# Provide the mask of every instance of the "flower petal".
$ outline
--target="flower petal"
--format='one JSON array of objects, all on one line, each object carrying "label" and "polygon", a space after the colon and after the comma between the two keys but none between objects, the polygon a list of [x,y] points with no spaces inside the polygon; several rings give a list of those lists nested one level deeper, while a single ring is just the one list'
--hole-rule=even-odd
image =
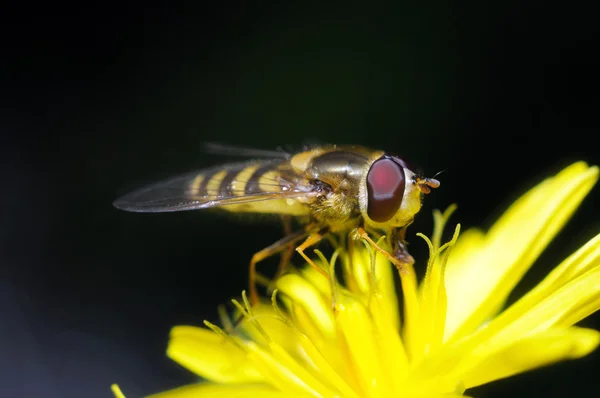
[{"label": "flower petal", "polygon": [[280,291],[288,296],[293,300],[294,304],[298,305],[307,313],[324,337],[331,338],[334,334],[334,323],[331,311],[325,302],[323,297],[317,289],[307,281],[298,275],[292,274],[287,274],[276,280],[276,286]]},{"label": "flower petal", "polygon": [[399,333],[394,324],[395,317],[389,316],[389,308],[385,304],[385,299],[382,294],[373,294],[369,303],[369,309],[372,319],[375,337],[378,343],[381,360],[381,365],[384,372],[384,377],[391,381],[393,391],[397,396],[402,387],[408,375],[409,363],[408,356]]},{"label": "flower petal", "polygon": [[517,303],[495,318],[488,324],[471,335],[460,340],[447,343],[436,352],[426,357],[413,371],[410,378],[415,379],[441,378],[460,379],[464,373],[478,366],[479,362],[509,348],[517,341],[536,336],[541,336],[549,330],[565,329],[586,316],[600,308],[600,267],[589,271],[569,283],[532,307],[524,313],[520,312]]},{"label": "flower petal", "polygon": [[600,234],[599,234],[579,249],[565,260],[548,275],[541,283],[536,286],[534,290],[542,292],[547,296],[548,295],[568,282],[578,277],[594,267],[600,266]]},{"label": "flower petal", "polygon": [[[287,353],[283,356],[288,362],[292,359],[298,362],[322,383],[338,391],[345,397],[351,398],[356,396],[352,389],[346,382],[349,378],[343,361],[334,344],[330,342],[314,341],[301,332],[291,320],[282,318],[286,316],[272,305],[261,303],[252,309],[252,320],[245,318],[238,326],[243,333],[243,335],[269,351]],[[303,316],[308,317],[304,311],[296,311],[296,321]],[[304,325],[312,324],[311,319],[298,322]],[[317,330],[312,335],[320,335]],[[315,347],[315,342],[319,344],[319,348]],[[297,364],[291,364],[291,367],[297,367]]]},{"label": "flower petal", "polygon": [[341,396],[351,398],[357,397],[354,390],[357,386],[351,386],[347,383],[353,383],[354,381],[350,376],[348,367],[342,362],[339,353],[333,360],[317,349],[311,340],[307,336],[300,334],[298,338],[306,355],[308,356],[307,367],[311,367],[314,374],[323,382],[332,388],[340,392]]},{"label": "flower petal", "polygon": [[111,384],[111,390],[116,398],[125,398],[125,396],[120,389],[120,388],[117,384],[113,384],[112,386]]},{"label": "flower petal", "polygon": [[489,323],[487,327],[475,333],[472,338],[486,341],[485,345],[491,350],[494,345],[509,345],[509,343],[525,336],[540,333],[555,327],[567,327],[572,325],[588,315],[600,309],[600,267],[591,270],[570,282],[552,294],[529,309],[519,317],[515,316],[520,313],[518,303],[505,311]]},{"label": "flower petal", "polygon": [[299,394],[303,394],[314,397],[334,397],[336,394],[326,386],[302,364],[294,360],[288,353],[275,343],[270,344],[267,349],[263,349],[253,342],[248,342],[249,355],[261,373],[270,384],[281,390],[286,392],[290,391]]},{"label": "flower petal", "polygon": [[462,267],[466,263],[473,260],[473,258],[478,257],[486,245],[486,235],[482,230],[475,228],[471,228],[461,233],[452,251],[452,255],[448,262],[452,264],[453,272],[457,272],[454,268]]},{"label": "flower petal", "polygon": [[[584,162],[578,162],[566,168],[555,176],[544,181],[517,200],[495,224],[471,255],[451,256],[446,271],[446,284],[448,299],[448,307],[445,331],[445,339],[461,337],[474,330],[483,322],[498,312],[509,293],[549,242],[562,227],[598,179],[598,167],[588,167]],[[457,248],[461,248],[460,239]],[[476,239],[474,234],[469,239]]]},{"label": "flower petal", "polygon": [[239,385],[223,385],[208,383],[201,383],[180,387],[175,389],[152,395],[147,398],[196,398],[200,397],[207,398],[246,398],[255,397],[274,398],[291,397],[295,398],[306,397],[306,395],[296,395],[291,393],[279,391],[269,386],[259,384]]},{"label": "flower petal", "polygon": [[[400,324],[398,299],[394,282],[394,275],[395,267],[381,254],[372,248],[367,249],[361,241],[355,243],[354,252],[352,258],[344,258],[343,261],[350,261],[350,264],[344,268],[351,270],[351,274],[346,277],[351,278],[355,281],[356,289],[353,293],[361,293],[368,297],[374,294],[380,294],[380,304],[386,307],[383,311],[388,314],[396,330],[399,330]],[[385,242],[381,242],[380,245],[383,249],[390,250]],[[375,261],[374,267],[372,267],[372,253]]]},{"label": "flower petal", "polygon": [[[597,271],[600,267],[600,235],[598,235],[566,259],[557,267],[540,283],[497,317],[491,321],[484,331],[487,336],[507,327],[521,318],[525,320],[530,319],[536,311],[546,307],[546,313],[542,312],[538,325],[542,322],[544,317],[551,319],[561,313],[563,317],[561,322],[562,326],[570,326],[597,309],[594,305],[600,298],[600,291],[597,279],[600,275]],[[544,307],[545,300],[551,304]],[[531,331],[527,326],[526,330]],[[563,293],[558,292],[562,289]],[[554,307],[552,303],[556,303]]]},{"label": "flower petal", "polygon": [[591,353],[600,343],[600,333],[595,330],[572,327],[565,329],[553,329],[519,340],[507,347],[493,354],[485,354],[482,361],[475,364],[468,372],[461,376],[467,388],[473,387],[507,377],[562,360],[579,358]]},{"label": "flower petal", "polygon": [[241,383],[260,382],[264,380],[254,365],[249,361],[245,352],[231,341],[207,329],[189,326],[177,326],[172,329],[167,352],[167,356],[193,372],[206,379],[218,383]]},{"label": "flower petal", "polygon": [[413,334],[414,338],[406,343],[410,343],[409,351],[413,362],[418,362],[425,355],[429,352],[435,350],[442,345],[447,305],[447,298],[444,280],[444,275],[447,261],[459,235],[460,229],[460,223],[456,227],[452,240],[446,244],[436,248],[429,239],[421,235],[426,241],[430,249],[430,256],[425,276],[420,287],[419,310],[416,329],[420,332]]},{"label": "flower petal", "polygon": [[[253,320],[245,317],[239,323],[238,328],[244,337],[263,345],[267,344],[272,340],[281,346],[287,351],[295,355],[299,355],[300,347],[299,341],[293,334],[289,325],[286,324],[275,311],[271,303],[262,302],[252,308],[252,312]],[[266,332],[266,336],[262,334]],[[259,324],[259,329],[256,328]]]},{"label": "flower petal", "polygon": [[382,354],[380,350],[386,348],[378,345],[378,336],[373,329],[373,325],[367,309],[356,299],[346,294],[341,294],[336,303],[336,319],[339,331],[343,334],[349,355],[355,370],[356,377],[365,395],[371,397],[390,396],[390,386],[385,383],[389,381],[381,368],[382,362],[379,358]]}]

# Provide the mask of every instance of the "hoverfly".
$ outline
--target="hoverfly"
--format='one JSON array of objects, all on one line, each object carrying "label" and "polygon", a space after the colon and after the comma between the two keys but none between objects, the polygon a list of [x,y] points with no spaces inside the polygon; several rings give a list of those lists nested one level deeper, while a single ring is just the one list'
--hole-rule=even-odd
[{"label": "hoverfly", "polygon": [[[400,268],[406,263],[414,261],[405,249],[404,234],[421,207],[422,196],[440,185],[439,180],[424,177],[416,173],[403,158],[383,151],[357,146],[320,146],[295,153],[250,150],[246,152],[259,155],[261,159],[237,163],[231,163],[175,177],[133,192],[115,201],[114,206],[123,210],[137,212],[166,212],[212,208],[218,207],[231,212],[268,213],[283,215],[285,220],[298,219],[304,227],[292,233],[288,223],[286,236],[253,255],[250,264],[249,290],[252,304],[258,301],[255,283],[255,269],[258,262],[270,256],[288,249],[288,261],[294,244],[304,240],[296,249],[310,264],[327,277],[326,273],[306,256],[303,250],[317,243],[329,232],[354,231],[353,236],[366,239]],[[382,232],[388,237],[392,253],[388,253],[369,238],[367,231]]]}]

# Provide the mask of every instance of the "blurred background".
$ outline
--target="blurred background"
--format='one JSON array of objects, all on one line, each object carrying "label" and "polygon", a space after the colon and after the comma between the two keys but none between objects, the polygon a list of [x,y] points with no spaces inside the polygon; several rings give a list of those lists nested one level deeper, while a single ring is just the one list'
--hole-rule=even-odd
[{"label": "blurred background", "polygon": [[[247,263],[252,254],[281,236],[280,223],[232,219],[217,213],[135,214],[116,211],[110,204],[116,197],[155,179],[219,163],[222,159],[202,152],[206,141],[270,149],[312,142],[361,144],[403,154],[431,175],[443,169],[441,188],[430,195],[409,237],[416,259],[424,259],[425,249],[413,233],[431,231],[431,210],[458,203],[454,223],[487,227],[515,197],[544,177],[577,160],[600,164],[600,152],[595,144],[600,126],[597,46],[600,30],[591,6],[508,1],[485,4],[471,0],[461,6],[397,3],[394,7],[329,5],[228,2],[184,7],[143,5],[128,1],[90,6],[57,3],[4,11],[0,17],[2,49],[0,59],[0,175],[3,186],[0,198],[0,397],[109,397],[109,383],[118,382],[131,398],[193,382],[196,378],[163,355],[170,326],[216,320],[216,307],[246,288]],[[481,397],[526,396],[567,396],[597,386],[598,351],[582,360],[560,364],[472,390],[469,394]],[[540,279],[558,262],[600,231],[597,207],[600,191],[597,187],[518,287],[511,302]],[[581,324],[600,329],[597,314]]]}]

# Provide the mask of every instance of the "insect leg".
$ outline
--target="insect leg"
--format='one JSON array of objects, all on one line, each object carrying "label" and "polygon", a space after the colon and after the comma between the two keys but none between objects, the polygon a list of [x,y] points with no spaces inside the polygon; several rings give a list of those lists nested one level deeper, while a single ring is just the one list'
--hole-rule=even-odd
[{"label": "insect leg", "polygon": [[249,282],[250,302],[253,306],[258,303],[259,299],[256,287],[256,264],[261,261],[279,252],[310,235],[310,232],[303,230],[299,230],[277,241],[253,255],[250,262],[249,271]]},{"label": "insect leg", "polygon": [[[382,248],[375,242],[371,239],[366,231],[361,227],[357,228],[357,233],[360,238],[366,240],[374,248],[381,253],[393,263],[397,267],[400,272],[405,272],[405,265],[412,265],[415,261],[409,262],[403,261],[403,259],[398,258],[394,255],[391,254],[386,250]],[[410,259],[413,257],[407,253]]]},{"label": "insect leg", "polygon": [[[289,244],[283,252],[282,250],[280,262],[278,268],[275,278],[276,279],[282,275],[290,260],[292,256],[293,252],[293,244]],[[292,234],[292,220],[291,216],[283,215],[282,218],[283,227],[285,236],[288,236]]]},{"label": "insect leg", "polygon": [[328,273],[321,268],[312,261],[304,252],[304,250],[311,246],[312,246],[321,241],[324,237],[329,231],[327,227],[320,230],[312,233],[311,233],[305,241],[301,245],[296,248],[296,250],[312,267],[328,279],[329,279]]},{"label": "insect leg", "polygon": [[394,257],[400,261],[406,264],[414,264],[414,258],[411,256],[406,248],[407,243],[405,239],[406,232],[407,226],[395,229],[391,232],[392,242],[392,248]]}]

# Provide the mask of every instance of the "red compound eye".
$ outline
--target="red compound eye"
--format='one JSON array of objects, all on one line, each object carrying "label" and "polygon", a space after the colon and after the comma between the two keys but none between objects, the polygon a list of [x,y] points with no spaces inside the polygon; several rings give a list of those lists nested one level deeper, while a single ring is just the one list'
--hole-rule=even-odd
[{"label": "red compound eye", "polygon": [[367,212],[370,219],[376,222],[386,222],[394,216],[400,207],[402,201],[405,188],[405,178],[404,169],[401,164],[390,157],[382,157],[373,163],[367,175],[367,191],[368,195]]}]

